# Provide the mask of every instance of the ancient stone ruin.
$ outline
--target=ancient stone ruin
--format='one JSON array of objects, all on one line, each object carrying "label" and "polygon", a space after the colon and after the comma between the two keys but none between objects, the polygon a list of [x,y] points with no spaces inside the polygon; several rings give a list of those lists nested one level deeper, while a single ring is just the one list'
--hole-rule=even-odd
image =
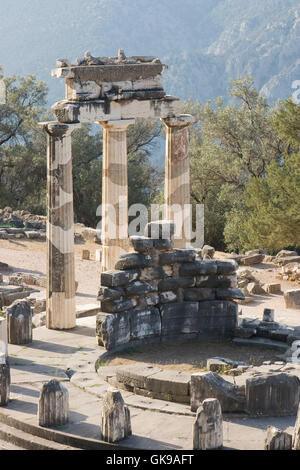
[{"label": "ancient stone ruin", "polygon": [[[66,99],[55,103],[52,109],[57,121],[40,123],[47,135],[48,143],[48,221],[47,241],[48,245],[48,259],[47,270],[48,278],[47,327],[53,329],[68,329],[76,326],[75,307],[74,242],[71,132],[83,123],[97,122],[103,129],[102,226],[101,236],[102,246],[102,267],[103,271],[113,268],[120,255],[128,251],[128,195],[126,130],[139,118],[160,118],[166,126],[167,139],[165,195],[166,209],[165,217],[172,220],[172,207],[176,204],[182,207],[190,202],[189,163],[188,152],[189,140],[188,127],[193,121],[192,115],[181,115],[181,104],[178,98],[166,94],[163,87],[162,74],[166,67],[155,57],[126,57],[124,51],[120,50],[116,58],[92,57],[89,52],[73,66],[68,60],[63,59],[57,60],[57,67],[51,75],[66,79]],[[178,243],[181,247],[185,247],[189,240],[183,237]],[[185,222],[191,226],[191,214],[187,214]],[[116,220],[113,220],[112,212],[117,213]],[[110,232],[111,226],[115,232],[112,237]]]},{"label": "ancient stone ruin", "polygon": [[[121,256],[115,265],[116,269],[101,273],[101,284],[99,292],[99,299],[101,303],[101,312],[97,316],[97,334],[99,344],[110,350],[129,343],[155,338],[163,340],[172,337],[216,339],[233,337],[238,318],[238,309],[234,299],[244,297],[236,285],[236,265],[235,261],[202,260],[193,249],[173,249],[174,241],[172,237],[170,239],[143,237],[132,237],[131,242],[135,251]],[[147,225],[146,231],[147,235],[152,226],[158,224],[154,222]],[[171,224],[161,222],[161,226]]]}]

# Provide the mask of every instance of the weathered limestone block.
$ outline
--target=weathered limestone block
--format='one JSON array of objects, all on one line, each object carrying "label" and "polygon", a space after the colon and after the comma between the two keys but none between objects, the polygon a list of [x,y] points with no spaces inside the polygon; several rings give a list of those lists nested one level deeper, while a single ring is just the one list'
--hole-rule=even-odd
[{"label": "weathered limestone block", "polygon": [[112,300],[102,301],[101,304],[101,308],[102,312],[107,313],[116,313],[132,309],[133,308],[137,305],[137,303],[135,299],[125,299],[123,300]]},{"label": "weathered limestone block", "polygon": [[156,308],[147,308],[143,309],[135,309],[130,312],[130,339],[138,339],[145,338],[151,336],[160,336],[161,332],[161,320],[159,310]]},{"label": "weathered limestone block", "polygon": [[259,264],[263,262],[265,254],[254,254],[254,255],[246,256],[241,259],[240,263],[243,265],[250,265]]},{"label": "weathered limestone block", "polygon": [[246,288],[249,294],[259,295],[263,295],[266,293],[262,286],[257,282],[250,282],[252,283],[248,283],[247,288]]},{"label": "weathered limestone block", "polygon": [[111,271],[102,272],[101,275],[101,286],[110,287],[120,287],[128,285],[131,282],[138,279],[140,275],[140,271],[138,270],[128,270],[124,271],[118,270],[109,270]]},{"label": "weathered limestone block", "polygon": [[168,252],[160,254],[159,260],[159,264],[162,265],[172,265],[176,263],[189,263],[193,262],[196,256],[196,254],[195,250],[179,249]]},{"label": "weathered limestone block", "polygon": [[159,282],[158,286],[158,290],[161,292],[169,291],[171,290],[175,290],[179,288],[183,288],[194,287],[195,283],[195,278],[176,278],[168,277],[170,278],[163,279]]},{"label": "weathered limestone block", "polygon": [[125,288],[127,295],[140,295],[147,294],[156,290],[155,286],[154,286],[149,283],[141,281],[136,281],[131,283]]},{"label": "weathered limestone block", "polygon": [[144,233],[146,237],[148,237],[155,240],[160,239],[170,239],[174,236],[175,232],[175,224],[176,223],[171,220],[160,220],[156,221],[152,221],[146,225]]},{"label": "weathered limestone block", "polygon": [[159,296],[160,303],[163,304],[176,302],[178,299],[177,293],[176,293],[172,291],[164,291],[166,292],[162,292]]},{"label": "weathered limestone block", "polygon": [[222,411],[220,403],[217,399],[212,398],[204,400],[198,409],[193,429],[193,450],[209,450],[220,449],[223,445],[223,426]]},{"label": "weathered limestone block", "polygon": [[127,311],[114,314],[103,313],[99,313],[96,318],[96,334],[98,337],[98,344],[105,347],[108,350],[112,349],[120,345],[127,344],[130,340],[130,312]]},{"label": "weathered limestone block", "polygon": [[292,448],[292,436],[289,434],[280,430],[273,426],[268,426],[267,431],[267,435],[265,441],[264,450],[291,450]]},{"label": "weathered limestone block", "polygon": [[172,238],[168,238],[170,239],[154,239],[153,241],[153,245],[156,250],[161,251],[168,251],[173,249],[174,247],[174,239]]},{"label": "weathered limestone block", "polygon": [[155,367],[148,364],[142,363],[130,365],[116,370],[116,377],[118,382],[124,384],[128,390],[134,391],[136,389],[146,389],[146,380],[150,377],[162,371],[159,367]]},{"label": "weathered limestone block", "polygon": [[139,279],[142,281],[151,281],[165,278],[166,276],[166,274],[163,268],[161,267],[156,266],[154,267],[145,268],[141,270],[141,274]]},{"label": "weathered limestone block", "polygon": [[204,245],[201,251],[201,254],[204,259],[206,255],[207,256],[211,258],[213,258],[215,253],[215,248],[208,245]]},{"label": "weathered limestone block", "polygon": [[244,300],[245,298],[245,296],[239,288],[217,288],[216,291],[216,298],[219,299],[235,299]]},{"label": "weathered limestone block", "polygon": [[153,392],[158,396],[165,399],[173,401],[177,401],[189,403],[190,401],[189,393],[190,385],[190,374],[171,370],[162,370],[145,378],[145,388]]},{"label": "weathered limestone block", "polygon": [[223,372],[231,368],[230,364],[229,364],[221,359],[213,358],[209,358],[211,359],[207,359],[207,362],[206,367],[208,371],[214,372],[218,373]]},{"label": "weathered limestone block", "polygon": [[300,406],[299,404],[298,410],[297,417],[294,429],[292,446],[293,448],[293,450],[300,450]]},{"label": "weathered limestone block", "polygon": [[149,267],[154,265],[154,261],[151,256],[143,254],[135,253],[131,253],[127,254],[121,255],[115,266],[115,269],[124,270],[139,268]]},{"label": "weathered limestone block", "polygon": [[196,279],[196,287],[200,287],[202,288],[206,287],[213,288],[233,288],[237,286],[237,276],[235,275],[226,276],[220,275],[215,276],[213,275],[205,275],[207,276],[201,275],[203,276],[197,276]]},{"label": "weathered limestone block", "polygon": [[66,387],[60,382],[54,379],[43,385],[40,395],[38,407],[38,411],[39,425],[45,427],[55,426],[59,426],[63,425],[67,423],[69,418],[69,393]]},{"label": "weathered limestone block", "polygon": [[227,275],[234,274],[236,271],[238,267],[237,263],[234,261],[228,261],[216,260],[217,268],[217,274],[220,275]]},{"label": "weathered limestone block", "polygon": [[206,337],[217,338],[230,338],[234,336],[234,331],[238,324],[238,306],[235,302],[222,300],[213,300],[209,301],[199,302],[199,330],[201,334]]},{"label": "weathered limestone block", "polygon": [[178,303],[173,303],[162,305],[160,309],[161,313],[162,327],[162,336],[185,334],[195,333],[199,333],[199,316],[198,312],[199,304],[198,302],[182,302]]},{"label": "weathered limestone block", "polygon": [[272,309],[265,308],[263,314],[263,322],[274,322],[275,312],[275,311],[276,310]]},{"label": "weathered limestone block", "polygon": [[213,300],[216,298],[216,294],[215,289],[209,288],[198,288],[194,287],[196,288],[190,288],[184,289],[184,300],[189,301],[202,301]]},{"label": "weathered limestone block", "polygon": [[130,241],[135,251],[139,253],[147,253],[153,248],[154,244],[154,240],[150,238],[147,237],[131,236]]},{"label": "weathered limestone block", "polygon": [[100,287],[97,299],[102,302],[109,300],[118,300],[123,296],[124,292],[125,291],[121,288],[117,288],[119,287],[113,288],[107,287],[103,286],[105,287]]},{"label": "weathered limestone block", "polygon": [[10,373],[10,367],[6,359],[5,355],[1,353],[0,356],[0,406],[5,406],[9,403],[10,387],[11,380]]},{"label": "weathered limestone block", "polygon": [[287,416],[296,415],[298,409],[300,396],[300,382],[299,377],[284,373],[278,374],[264,374],[257,377],[252,377],[246,380],[246,411],[251,414],[257,415],[274,416]]},{"label": "weathered limestone block", "polygon": [[179,275],[185,277],[191,277],[195,276],[204,275],[216,274],[217,272],[217,266],[216,261],[212,260],[202,260],[204,261],[195,260],[195,261],[191,263],[187,263],[182,265],[179,270]]},{"label": "weathered limestone block", "polygon": [[215,373],[211,372],[206,372],[202,373],[198,373],[192,374],[191,379],[190,394],[191,392],[191,411],[196,412],[206,398],[215,398],[219,400],[223,412],[243,412],[245,409],[245,401],[243,397],[239,392],[238,388]]},{"label": "weathered limestone block", "polygon": [[298,256],[298,253],[295,251],[285,250],[281,250],[278,254],[277,252],[276,258],[283,258],[295,256]]},{"label": "weathered limestone block", "polygon": [[239,338],[247,339],[252,337],[256,335],[257,331],[255,328],[237,327],[234,331],[234,337]]},{"label": "weathered limestone block", "polygon": [[142,296],[139,297],[138,302],[139,307],[147,307],[156,306],[158,305],[160,301],[159,295],[157,292],[153,292],[146,295]]},{"label": "weathered limestone block", "polygon": [[290,289],[292,290],[285,291],[284,294],[285,304],[286,308],[297,309],[299,309],[300,307],[300,289]]},{"label": "weathered limestone block", "polygon": [[100,424],[101,430],[101,439],[107,442],[114,443],[126,438],[127,437],[132,434],[129,408],[125,406],[123,398],[119,390],[110,388],[107,392],[103,400],[101,412]]},{"label": "weathered limestone block", "polygon": [[15,301],[7,310],[8,344],[15,344],[19,345],[31,343],[32,341],[32,311],[30,303],[27,301],[22,300],[20,301]]},{"label": "weathered limestone block", "polygon": [[266,292],[270,294],[280,294],[281,292],[281,284],[277,283],[273,283],[269,284],[264,284],[264,286],[263,287]]}]

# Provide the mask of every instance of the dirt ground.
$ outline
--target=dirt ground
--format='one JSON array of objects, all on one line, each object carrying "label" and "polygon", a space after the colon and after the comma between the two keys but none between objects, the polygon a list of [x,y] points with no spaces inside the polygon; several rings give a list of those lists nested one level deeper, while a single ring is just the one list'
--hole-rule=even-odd
[{"label": "dirt ground", "polygon": [[110,366],[123,365],[128,365],[139,362],[144,362],[167,369],[173,369],[192,373],[206,370],[206,360],[215,356],[229,358],[233,360],[245,362],[251,365],[261,365],[265,361],[276,361],[276,355],[278,355],[278,350],[274,350],[255,347],[237,346],[230,342],[211,341],[199,342],[194,340],[190,341],[171,342],[152,344],[129,348],[112,356],[105,364]]},{"label": "dirt ground", "polygon": [[[112,364],[117,364],[133,362],[147,362],[170,368],[175,368],[188,371],[200,370],[206,362],[207,357],[220,356],[247,362],[255,365],[267,360],[274,360],[278,351],[264,350],[234,346],[229,343],[198,343],[189,341],[181,344],[179,349],[178,343],[167,343],[129,349],[111,360]],[[27,240],[0,240],[0,261],[9,264],[11,272],[24,272],[36,274],[46,274],[46,243]],[[76,279],[79,284],[76,299],[77,305],[96,303],[100,280],[101,267],[100,262],[95,261],[95,252],[101,247],[93,242],[86,242],[75,245],[75,259]],[[264,308],[275,308],[275,321],[291,326],[300,326],[300,310],[285,309],[283,293],[278,295],[260,295],[254,296],[254,301],[249,304],[239,306],[239,311],[242,317],[248,317],[262,319]],[[300,286],[292,282],[282,281],[277,278],[277,272],[279,268],[272,264],[261,264],[250,267],[257,279],[264,283],[280,282],[283,291]],[[87,261],[81,259],[83,249],[90,250],[91,260]],[[214,255],[217,259],[226,258],[226,254],[218,252]]]}]

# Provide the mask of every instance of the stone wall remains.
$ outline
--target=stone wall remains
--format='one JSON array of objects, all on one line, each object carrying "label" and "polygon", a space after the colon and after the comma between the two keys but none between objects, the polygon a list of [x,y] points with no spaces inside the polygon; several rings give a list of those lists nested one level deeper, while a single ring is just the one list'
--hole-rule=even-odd
[{"label": "stone wall remains", "polygon": [[116,264],[115,269],[101,274],[101,284],[98,298],[101,304],[101,311],[97,316],[96,332],[99,344],[109,350],[118,349],[127,344],[145,341],[149,339],[190,338],[209,339],[232,338],[237,325],[238,315],[238,307],[234,299],[244,299],[243,293],[237,288],[237,265],[233,260],[227,261],[201,258],[194,249],[173,249],[174,243],[173,237],[168,239],[143,237],[130,237],[135,252],[122,255]]}]

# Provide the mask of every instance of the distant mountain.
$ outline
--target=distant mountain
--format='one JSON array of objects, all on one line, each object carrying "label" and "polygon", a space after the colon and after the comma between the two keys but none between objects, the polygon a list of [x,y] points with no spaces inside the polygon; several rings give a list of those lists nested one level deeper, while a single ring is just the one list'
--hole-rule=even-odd
[{"label": "distant mountain", "polygon": [[300,57],[299,50],[300,28],[300,0],[184,0],[86,0],[0,0],[0,62],[6,74],[35,74],[49,85],[49,104],[64,96],[63,82],[49,77],[57,57],[74,60],[88,49],[94,55],[116,55],[119,47],[124,48],[127,55],[156,55],[170,66],[165,75],[166,91],[182,98],[192,97],[204,101],[226,94],[230,79],[249,74],[253,75],[257,87],[272,101],[290,96],[292,92],[291,85],[294,80],[300,79]]}]

